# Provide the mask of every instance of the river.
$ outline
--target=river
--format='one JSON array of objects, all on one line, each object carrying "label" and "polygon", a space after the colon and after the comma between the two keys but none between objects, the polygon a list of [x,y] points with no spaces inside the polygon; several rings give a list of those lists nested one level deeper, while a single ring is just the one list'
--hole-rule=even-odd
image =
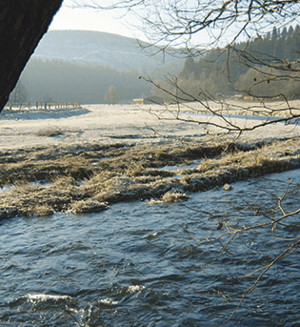
[{"label": "river", "polygon": [[294,242],[291,238],[299,237],[300,228],[298,216],[287,218],[272,233],[271,226],[251,230],[235,237],[224,250],[223,245],[230,240],[230,235],[212,243],[198,242],[202,238],[212,238],[224,234],[226,227],[217,230],[218,221],[226,222],[237,228],[267,221],[281,216],[279,210],[272,211],[277,205],[276,196],[281,196],[286,191],[288,183],[290,192],[282,202],[282,208],[288,212],[298,209],[300,192],[297,188],[300,176],[300,169],[234,183],[231,190],[227,192],[220,188],[192,194],[190,199],[182,204],[164,204],[150,205],[145,202],[120,203],[111,206],[106,211],[81,215],[67,214],[55,214],[49,217],[18,217],[1,221],[0,236],[1,255],[0,260],[1,281],[0,288],[0,326],[7,326],[173,326],[214,326],[223,323],[227,326],[300,326],[299,268],[298,251],[280,261],[268,270],[256,287],[244,300],[230,320],[226,322],[239,303],[241,294],[252,286],[259,272],[247,278],[233,278],[241,275],[252,272],[276,258],[286,247]]}]

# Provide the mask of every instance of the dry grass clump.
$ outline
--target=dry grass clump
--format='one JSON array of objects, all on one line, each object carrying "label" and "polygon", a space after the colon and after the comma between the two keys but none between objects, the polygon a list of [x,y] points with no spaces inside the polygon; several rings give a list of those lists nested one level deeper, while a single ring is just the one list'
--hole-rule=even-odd
[{"label": "dry grass clump", "polygon": [[61,135],[65,134],[58,128],[56,127],[48,127],[50,128],[42,129],[36,132],[36,135],[39,136],[45,137],[49,137]]},{"label": "dry grass clump", "polygon": [[204,159],[198,167],[199,171],[204,173],[206,172],[210,173],[213,171],[221,172],[229,168],[234,171],[242,170],[248,170],[249,175],[260,175],[264,173],[278,172],[294,168],[296,168],[294,160],[299,157],[299,151],[296,144],[300,143],[297,138],[294,142],[286,141],[282,142],[276,141],[271,144],[262,147],[255,150],[245,151],[241,151],[231,154],[223,154],[219,159]]},{"label": "dry grass clump", "polygon": [[[52,146],[0,151],[0,184],[9,186],[13,185],[17,187],[0,192],[0,218],[9,218],[17,215],[38,216],[50,215],[54,212],[65,212],[72,211],[76,213],[97,212],[107,208],[107,204],[124,201],[158,199],[149,203],[172,203],[188,199],[186,192],[204,191],[217,186],[223,186],[239,180],[268,173],[281,171],[300,167],[300,140],[296,139],[261,142],[254,144],[203,144],[194,141],[170,142],[156,146],[113,144],[115,145],[81,144],[62,146]],[[184,168],[177,172],[164,169],[165,166],[189,164],[200,159],[201,163],[197,169]]]},{"label": "dry grass clump", "polygon": [[161,169],[144,169],[141,167],[138,169],[134,169],[129,172],[130,175],[133,176],[153,176],[168,177],[172,177],[176,175],[174,172],[169,171]]},{"label": "dry grass clump", "polygon": [[183,200],[188,200],[190,197],[184,193],[177,191],[173,191],[175,192],[169,192],[165,193],[163,197],[162,198],[163,201],[167,203],[175,203],[179,202]]},{"label": "dry grass clump", "polygon": [[170,191],[164,194],[161,199],[153,199],[153,198],[147,202],[150,205],[168,203],[166,204],[177,203],[186,200],[188,200],[190,197],[184,193],[176,190],[177,191]]},{"label": "dry grass clump", "polygon": [[46,204],[42,205],[40,205],[36,206],[33,210],[34,214],[40,217],[51,216],[54,212],[53,208],[52,208]]},{"label": "dry grass clump", "polygon": [[72,204],[71,210],[76,214],[83,213],[99,212],[107,209],[108,207],[106,203],[97,201],[98,200],[92,199],[86,199],[88,200],[84,200],[78,201]]},{"label": "dry grass clump", "polygon": [[53,182],[54,186],[58,189],[66,189],[73,188],[79,185],[79,184],[75,179],[74,177],[70,176],[65,176],[67,177],[62,177],[54,178]]}]

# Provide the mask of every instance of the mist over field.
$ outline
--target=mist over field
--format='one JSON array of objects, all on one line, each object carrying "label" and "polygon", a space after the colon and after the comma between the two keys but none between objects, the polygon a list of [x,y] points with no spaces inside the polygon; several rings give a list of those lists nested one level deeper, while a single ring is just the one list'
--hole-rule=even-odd
[{"label": "mist over field", "polygon": [[118,95],[119,103],[132,103],[132,99],[152,96],[152,86],[144,81],[137,78],[141,75],[145,77],[150,76],[155,79],[162,79],[165,74],[178,74],[185,62],[174,56],[159,53],[153,56],[149,54],[158,50],[153,47],[142,49],[137,40],[113,34],[89,31],[50,31],[43,38],[21,76],[20,81],[26,90],[26,97],[19,100],[24,101],[69,102],[79,101],[86,104],[107,103],[105,96],[110,86],[114,86]]},{"label": "mist over field", "polygon": [[[164,53],[154,46],[139,42],[135,39],[109,33],[86,31],[50,31],[45,35],[22,74],[17,86],[18,90],[11,98],[11,102],[41,101],[48,102],[79,102],[87,104],[105,104],[110,103],[108,94],[109,90],[114,89],[114,95],[112,103],[131,104],[133,99],[155,96],[160,98],[167,103],[172,102],[172,94],[176,94],[176,88],[184,90],[185,94],[182,99],[188,101],[195,99],[203,100],[208,94],[216,98],[229,98],[237,95],[241,97],[249,95],[248,90],[251,85],[251,95],[257,98],[275,98],[282,92],[290,99],[298,99],[298,80],[294,78],[293,72],[288,72],[288,80],[275,77],[281,72],[281,67],[265,67],[260,72],[255,63],[249,65],[241,61],[238,51],[246,46],[249,52],[259,57],[258,60],[270,60],[276,56],[280,57],[279,66],[287,60],[295,62],[292,69],[298,69],[300,26],[291,27],[279,31],[275,29],[264,37],[258,37],[248,43],[242,42],[235,45],[237,52],[227,52],[220,48],[216,48],[204,54],[197,56],[187,56],[178,50],[173,49],[171,53]],[[150,79],[160,86],[159,89],[139,76]],[[176,76],[176,84],[172,85],[166,79]],[[277,73],[273,73],[274,68],[279,69]]]}]

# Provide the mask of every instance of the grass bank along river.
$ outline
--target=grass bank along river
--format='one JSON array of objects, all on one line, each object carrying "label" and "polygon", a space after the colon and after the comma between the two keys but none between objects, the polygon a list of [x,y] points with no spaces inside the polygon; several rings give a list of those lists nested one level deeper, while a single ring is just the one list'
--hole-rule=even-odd
[{"label": "grass bank along river", "polygon": [[85,142],[74,144],[62,144],[5,149],[0,151],[0,181],[2,189],[0,196],[0,218],[7,218],[18,216],[41,216],[50,215],[55,212],[96,212],[106,209],[109,204],[125,201],[140,200],[149,200],[149,203],[162,202],[174,202],[188,198],[189,192],[205,191],[214,187],[221,187],[225,184],[255,176],[292,169],[300,167],[300,139],[296,137],[288,139],[278,139],[248,142],[238,141],[234,143],[212,139],[205,141],[182,138],[166,138],[161,142],[143,144],[139,143],[119,143],[103,144],[96,142]]},{"label": "grass bank along river", "polygon": [[[13,219],[2,219],[0,232],[1,246],[0,268],[2,277],[0,316],[1,325],[104,326],[207,326],[223,324],[239,305],[238,310],[226,326],[296,326],[299,320],[299,265],[295,257],[286,255],[264,274],[257,288],[239,304],[242,295],[254,285],[255,279],[279,255],[289,249],[294,250],[293,243],[299,239],[299,227],[293,215],[275,225],[274,218],[284,210],[291,212],[299,208],[299,171],[232,183],[237,180],[300,167],[299,152],[299,126],[286,126],[279,124],[243,135],[233,143],[233,138],[217,136],[210,130],[207,136],[203,127],[195,124],[162,122],[130,106],[95,106],[67,112],[47,112],[46,116],[36,112],[11,114],[0,116],[0,217]],[[180,204],[167,203],[188,199]],[[231,187],[223,188],[227,182]]]}]

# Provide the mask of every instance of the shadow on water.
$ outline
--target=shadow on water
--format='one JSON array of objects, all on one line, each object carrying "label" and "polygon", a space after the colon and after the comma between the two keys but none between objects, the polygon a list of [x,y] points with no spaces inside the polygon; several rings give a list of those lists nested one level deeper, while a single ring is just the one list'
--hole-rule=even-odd
[{"label": "shadow on water", "polygon": [[[163,204],[152,206],[142,202],[114,204],[109,210],[98,213],[76,215],[62,214],[41,218],[29,218],[21,217],[2,221],[0,231],[1,249],[0,322],[6,326],[214,326],[226,321],[240,300],[240,294],[253,284],[254,278],[232,278],[253,271],[276,257],[287,244],[279,238],[298,237],[300,227],[290,228],[279,226],[273,234],[269,228],[261,228],[242,235],[229,245],[218,259],[203,269],[204,265],[216,259],[222,251],[219,241],[203,244],[196,239],[216,237],[225,231],[216,229],[219,220],[230,222],[232,226],[239,227],[262,222],[266,219],[259,211],[254,216],[254,209],[267,210],[276,207],[276,197],[284,193],[289,182],[291,188],[298,184],[300,174],[298,170],[232,184],[232,190],[228,192],[217,188],[211,191],[193,194],[191,199],[182,204]],[[295,258],[297,254],[287,257],[272,268],[261,281],[255,291],[248,295],[239,309],[226,326],[296,326],[300,320],[298,276],[300,265]],[[296,188],[282,205],[290,212],[298,208],[300,191]]]}]

